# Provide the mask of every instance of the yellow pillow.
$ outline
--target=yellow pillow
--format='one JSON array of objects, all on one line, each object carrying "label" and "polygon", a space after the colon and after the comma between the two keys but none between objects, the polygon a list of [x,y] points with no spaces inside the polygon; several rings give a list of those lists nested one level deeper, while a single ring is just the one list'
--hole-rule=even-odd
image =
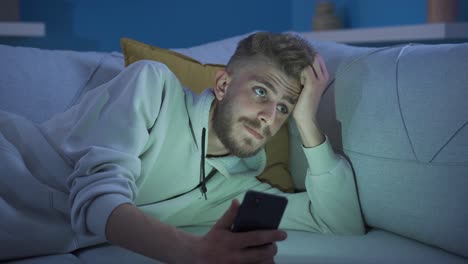
[{"label": "yellow pillow", "polygon": [[[224,65],[210,64],[202,64],[194,59],[184,55],[167,49],[163,49],[126,38],[122,38],[120,42],[125,61],[126,66],[138,60],[151,60],[158,61],[166,65],[177,77],[183,86],[190,88],[198,94],[206,88],[213,87],[215,83],[215,75],[218,70],[224,68]],[[294,192],[294,184],[291,176],[288,170],[288,159],[289,155],[288,144],[288,134],[287,125],[284,125],[265,147],[267,158],[267,164],[263,173],[256,178],[286,192]]]}]

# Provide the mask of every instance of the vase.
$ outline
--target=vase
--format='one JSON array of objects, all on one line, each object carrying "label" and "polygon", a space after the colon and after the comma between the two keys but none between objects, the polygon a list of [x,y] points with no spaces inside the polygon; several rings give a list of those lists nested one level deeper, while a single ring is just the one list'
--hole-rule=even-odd
[{"label": "vase", "polygon": [[458,6],[458,0],[427,0],[427,23],[440,23],[455,22],[457,18]]},{"label": "vase", "polygon": [[329,30],[338,29],[342,27],[341,19],[335,14],[335,7],[333,2],[329,1],[318,1],[316,5],[315,12],[312,22],[312,28],[314,31]]}]

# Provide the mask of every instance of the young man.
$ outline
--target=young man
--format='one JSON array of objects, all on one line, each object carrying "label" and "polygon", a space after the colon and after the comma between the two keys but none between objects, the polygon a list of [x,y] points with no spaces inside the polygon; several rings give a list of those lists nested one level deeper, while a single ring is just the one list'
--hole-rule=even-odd
[{"label": "young man", "polygon": [[[87,93],[78,105],[38,126],[18,117],[4,113],[0,117],[0,151],[1,169],[0,188],[2,217],[0,221],[0,259],[68,252],[107,241],[158,260],[171,263],[272,263],[277,250],[275,242],[286,239],[285,231],[256,231],[244,233],[230,233],[230,228],[244,194],[249,188],[281,195],[280,191],[258,181],[255,177],[261,173],[266,163],[263,147],[292,114],[299,130],[310,169],[306,178],[307,193],[285,194],[290,200],[280,227],[284,229],[297,229],[323,233],[360,234],[364,232],[352,171],[344,159],[334,153],[326,137],[320,131],[314,116],[328,81],[328,74],[322,58],[314,52],[307,42],[294,35],[259,32],[243,39],[225,69],[217,74],[214,87],[198,95],[182,88],[174,75],[161,63],[144,61],[132,64],[111,81]],[[183,225],[214,225],[205,236],[196,236],[175,228]]]}]

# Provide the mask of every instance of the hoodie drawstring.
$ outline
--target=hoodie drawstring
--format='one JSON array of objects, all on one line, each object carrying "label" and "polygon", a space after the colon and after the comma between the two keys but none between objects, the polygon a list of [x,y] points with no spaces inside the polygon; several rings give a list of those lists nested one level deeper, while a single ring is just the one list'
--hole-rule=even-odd
[{"label": "hoodie drawstring", "polygon": [[211,179],[216,173],[217,171],[214,167],[206,177],[205,176],[205,138],[206,130],[204,127],[202,131],[201,148],[200,171],[200,182],[199,186],[202,193],[205,198],[206,201],[207,199],[207,194],[206,196],[207,191],[206,184],[210,178]]},{"label": "hoodie drawstring", "polygon": [[205,198],[206,201],[207,199],[207,194],[206,196],[207,189],[205,183],[205,138],[206,130],[204,127],[202,131],[201,145],[201,149],[200,168],[200,185],[201,191]]},{"label": "hoodie drawstring", "polygon": [[214,167],[206,177],[205,176],[205,138],[206,130],[204,127],[202,131],[201,150],[200,171],[200,180],[199,184],[192,189],[183,193],[155,202],[153,202],[145,204],[141,204],[138,206],[144,206],[158,203],[173,199],[186,194],[198,188],[200,188],[201,192],[207,201],[207,194],[206,196],[207,191],[206,184],[216,173],[217,171]]}]

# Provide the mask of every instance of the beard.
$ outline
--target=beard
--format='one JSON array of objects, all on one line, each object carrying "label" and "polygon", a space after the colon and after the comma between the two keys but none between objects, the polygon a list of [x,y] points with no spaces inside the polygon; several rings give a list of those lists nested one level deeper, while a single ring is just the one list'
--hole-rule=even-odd
[{"label": "beard", "polygon": [[[265,144],[255,144],[253,139],[246,137],[241,138],[240,133],[235,133],[235,128],[237,124],[239,128],[246,125],[257,130],[261,129],[261,124],[259,120],[252,120],[246,117],[241,117],[236,120],[234,114],[235,108],[234,110],[235,103],[227,94],[224,100],[218,102],[213,112],[213,129],[218,138],[231,154],[241,158],[253,156],[259,152]],[[262,135],[267,139],[271,137],[271,132],[267,126],[262,132]]]}]

